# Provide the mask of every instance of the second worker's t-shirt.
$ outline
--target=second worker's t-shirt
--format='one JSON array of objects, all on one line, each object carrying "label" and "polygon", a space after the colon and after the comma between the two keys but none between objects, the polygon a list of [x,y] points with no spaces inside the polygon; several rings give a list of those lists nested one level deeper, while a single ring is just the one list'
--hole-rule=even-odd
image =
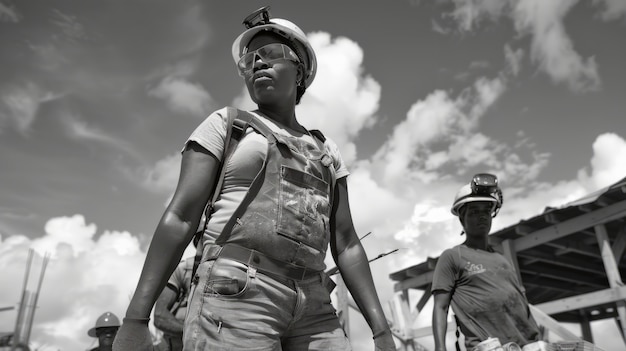
[{"label": "second worker's t-shirt", "polygon": [[466,339],[465,344],[469,349],[489,337],[497,337],[501,343],[514,342],[521,346],[539,339],[539,332],[538,327],[530,312],[527,301],[514,269],[507,259],[499,253],[469,248],[464,245],[459,245],[444,251],[438,260],[433,278],[432,291],[441,290],[452,293],[451,305],[461,327],[461,331]]}]

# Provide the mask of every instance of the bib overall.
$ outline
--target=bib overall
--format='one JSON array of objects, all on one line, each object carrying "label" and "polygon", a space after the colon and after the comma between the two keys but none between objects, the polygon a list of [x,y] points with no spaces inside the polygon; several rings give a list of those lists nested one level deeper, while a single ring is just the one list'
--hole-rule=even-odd
[{"label": "bib overall", "polygon": [[330,238],[330,217],[335,174],[332,162],[321,141],[314,138],[315,145],[302,138],[275,133],[253,116],[247,115],[250,127],[267,139],[267,152],[263,167],[256,176],[246,196],[214,244],[205,247],[202,262],[197,270],[184,331],[184,350],[350,350],[350,345],[340,325],[325,285],[330,278],[324,273],[326,252]]}]

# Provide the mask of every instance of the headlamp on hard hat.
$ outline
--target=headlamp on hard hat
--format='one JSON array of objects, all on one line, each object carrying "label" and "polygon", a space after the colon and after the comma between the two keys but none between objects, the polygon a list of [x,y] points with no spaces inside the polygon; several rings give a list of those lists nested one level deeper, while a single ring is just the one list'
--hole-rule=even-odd
[{"label": "headlamp on hard hat", "polygon": [[245,18],[243,22],[244,26],[248,29],[261,25],[270,24],[270,15],[269,10],[270,6],[265,6],[253,12]]},{"label": "headlamp on hard hat", "polygon": [[486,173],[480,173],[475,175],[472,179],[471,184],[472,193],[476,195],[490,195],[494,193],[498,190],[498,180],[496,176],[492,174]]},{"label": "headlamp on hard hat", "polygon": [[493,217],[496,216],[503,202],[503,197],[502,192],[498,185],[498,179],[495,175],[487,173],[478,173],[473,176],[471,183],[471,189],[473,195],[484,196],[489,196],[496,197],[499,201],[498,205],[494,209]]}]

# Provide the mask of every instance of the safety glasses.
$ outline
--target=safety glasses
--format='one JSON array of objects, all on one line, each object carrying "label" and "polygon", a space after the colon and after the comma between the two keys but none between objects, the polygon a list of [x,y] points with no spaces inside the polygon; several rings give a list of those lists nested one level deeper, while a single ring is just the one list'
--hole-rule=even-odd
[{"label": "safety glasses", "polygon": [[293,50],[289,46],[278,43],[273,43],[264,46],[258,49],[244,54],[237,63],[239,74],[240,76],[244,76],[252,72],[257,56],[266,63],[270,63],[277,60],[286,59],[296,62],[300,62],[299,58]]}]

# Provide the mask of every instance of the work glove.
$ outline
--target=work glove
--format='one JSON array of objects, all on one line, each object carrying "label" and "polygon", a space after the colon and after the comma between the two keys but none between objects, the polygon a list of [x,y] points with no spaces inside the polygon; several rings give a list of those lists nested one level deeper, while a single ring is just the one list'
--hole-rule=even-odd
[{"label": "work glove", "polygon": [[124,318],[123,323],[117,333],[113,343],[113,351],[154,351],[154,348],[151,334],[148,327],[148,319],[144,320],[137,320]]},{"label": "work glove", "polygon": [[396,348],[391,331],[389,331],[385,333],[374,338],[375,350],[376,351],[394,351],[397,349]]}]

